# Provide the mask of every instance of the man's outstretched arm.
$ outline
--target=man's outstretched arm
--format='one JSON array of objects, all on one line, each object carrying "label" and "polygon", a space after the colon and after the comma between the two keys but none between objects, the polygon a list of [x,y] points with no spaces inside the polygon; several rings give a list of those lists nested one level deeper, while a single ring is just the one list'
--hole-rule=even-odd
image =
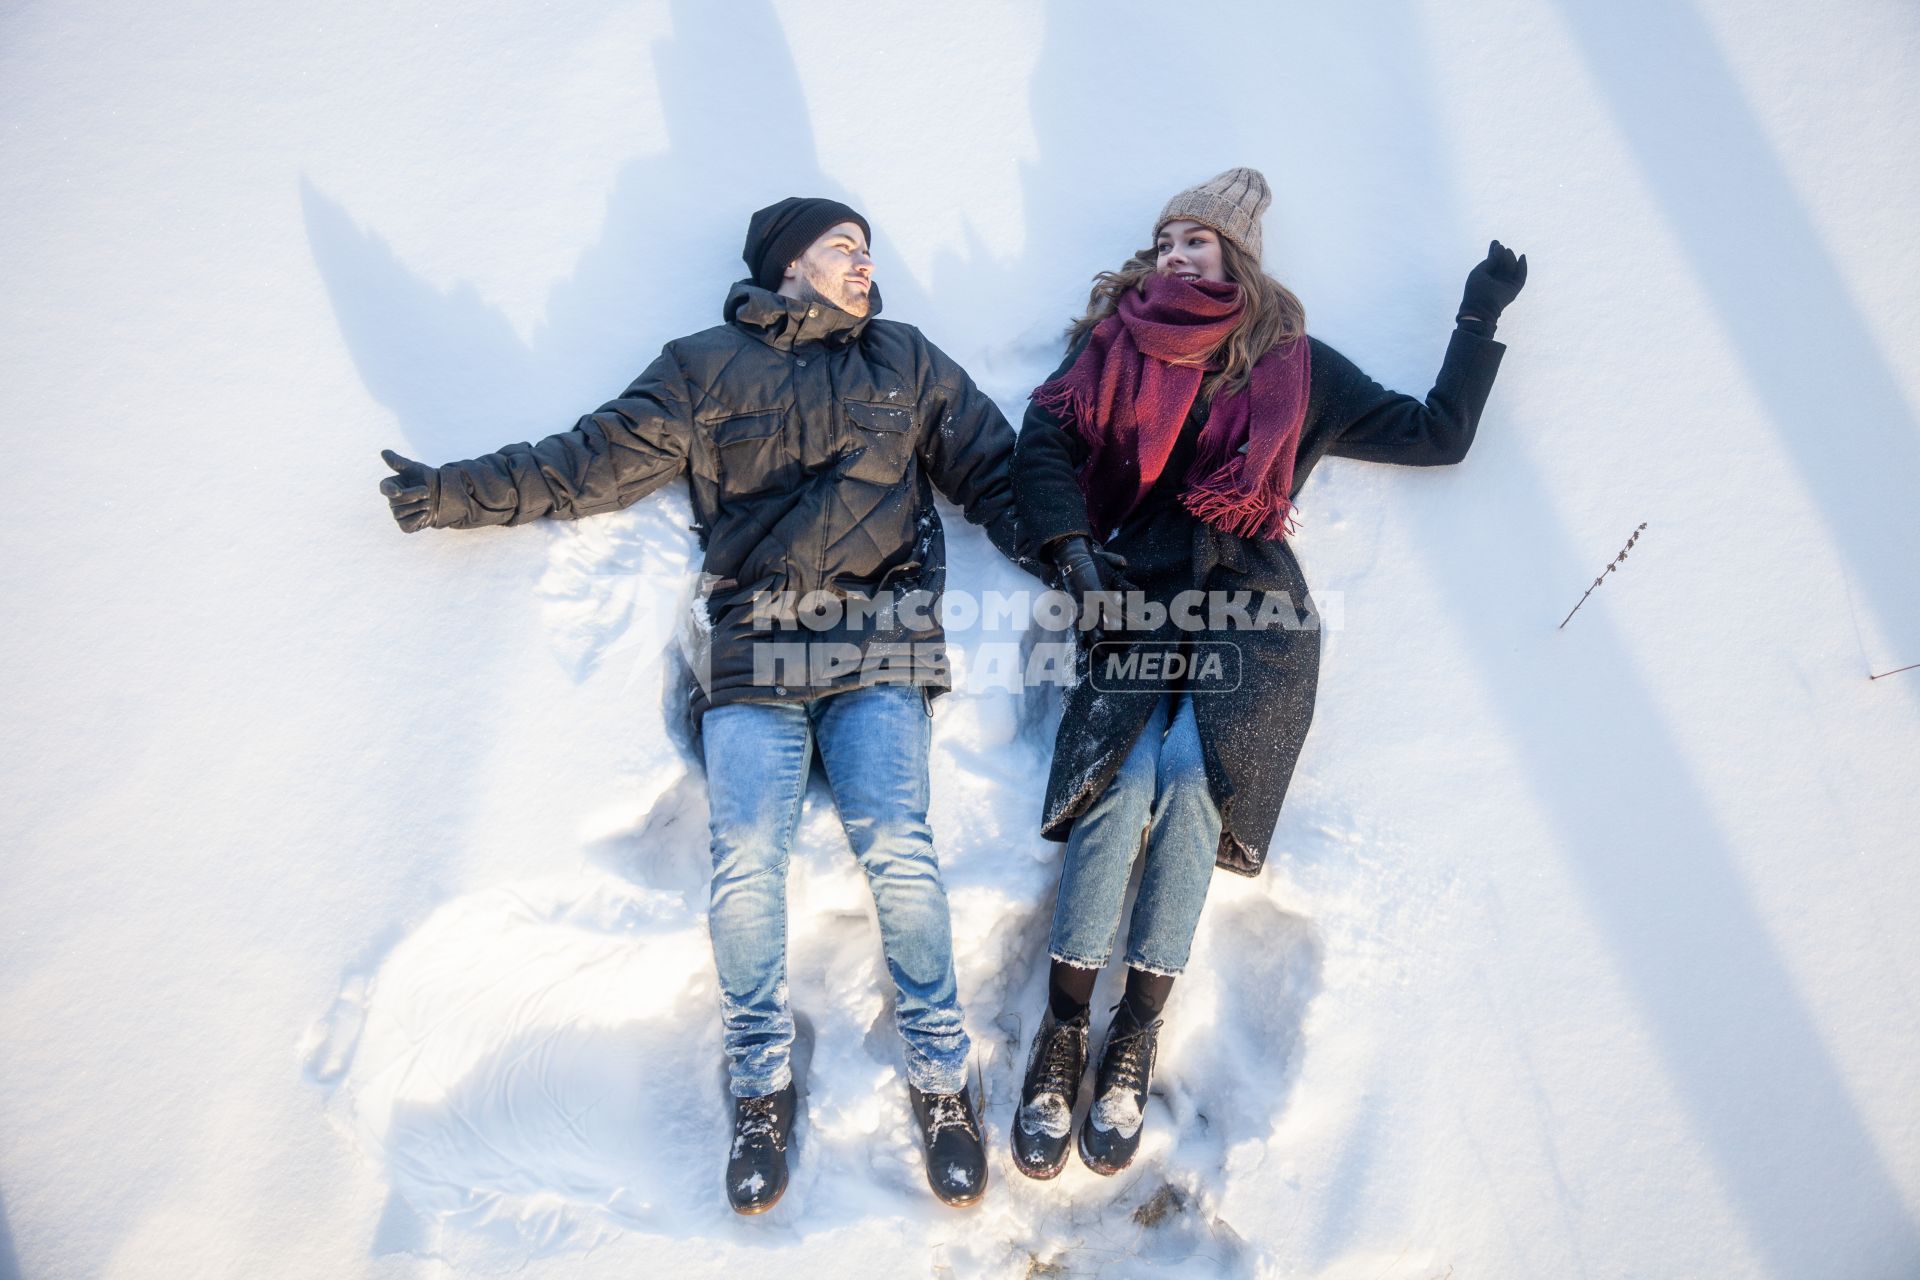
[{"label": "man's outstretched arm", "polygon": [[687,381],[670,351],[664,351],[621,396],[581,419],[572,429],[531,444],[519,442],[478,458],[431,467],[386,450],[381,455],[395,473],[379,485],[399,526],[408,533],[427,527],[457,529],[519,524],[539,518],[573,519],[623,508],[668,482],[686,467],[692,431],[692,411]]}]

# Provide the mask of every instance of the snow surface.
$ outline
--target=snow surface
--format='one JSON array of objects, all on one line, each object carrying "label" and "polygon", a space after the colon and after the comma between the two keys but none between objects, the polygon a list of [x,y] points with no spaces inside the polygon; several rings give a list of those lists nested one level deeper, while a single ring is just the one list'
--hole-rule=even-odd
[{"label": "snow surface", "polygon": [[[268,6],[21,0],[0,13],[0,320],[6,811],[0,912],[0,1276],[118,1278],[829,1275],[1876,1277],[1920,1274],[1919,672],[1867,678],[1920,660],[1920,244],[1920,12],[1894,0],[1489,0],[1485,4],[695,3]],[[1389,386],[1426,390],[1466,271],[1495,235],[1529,254],[1532,281],[1500,328],[1511,348],[1471,458],[1432,473],[1330,461],[1303,495],[1299,549],[1312,583],[1345,611],[1327,646],[1318,716],[1263,879],[1220,876],[1168,1016],[1140,1160],[1124,1177],[1020,1178],[1005,1143],[1040,995],[1057,849],[1035,835],[1051,708],[992,688],[946,698],[936,716],[934,809],[995,1169],[978,1208],[947,1210],[926,1189],[865,886],[817,789],[792,867],[792,977],[805,1081],[790,1190],[771,1214],[737,1221],[723,1203],[728,1122],[702,913],[705,795],[676,714],[677,634],[698,573],[678,493],[575,525],[402,537],[375,491],[383,445],[435,462],[558,431],[621,388],[667,339],[714,322],[751,209],[796,191],[842,195],[872,217],[888,315],[919,324],[1016,414],[1095,272],[1141,244],[1168,193],[1235,163],[1260,166],[1275,185],[1267,261],[1304,299],[1313,329]],[[957,587],[1020,587],[975,529],[948,520]],[[1641,521],[1646,533],[1563,631],[1555,625]],[[963,671],[991,637],[956,637]]]}]

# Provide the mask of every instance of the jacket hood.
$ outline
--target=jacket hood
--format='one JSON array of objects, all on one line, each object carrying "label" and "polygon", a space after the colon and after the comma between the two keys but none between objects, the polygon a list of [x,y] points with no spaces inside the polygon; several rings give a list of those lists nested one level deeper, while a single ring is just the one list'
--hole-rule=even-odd
[{"label": "jacket hood", "polygon": [[723,306],[724,321],[749,332],[769,345],[784,350],[810,341],[842,345],[856,339],[869,321],[881,312],[882,302],[877,284],[870,289],[868,315],[857,317],[834,306],[781,295],[757,286],[751,279],[740,280],[731,287]]}]

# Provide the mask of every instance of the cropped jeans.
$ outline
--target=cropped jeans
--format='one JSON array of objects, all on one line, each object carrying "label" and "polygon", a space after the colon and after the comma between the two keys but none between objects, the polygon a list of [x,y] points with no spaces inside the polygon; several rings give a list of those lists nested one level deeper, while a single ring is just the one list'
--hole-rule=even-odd
[{"label": "cropped jeans", "polygon": [[1080,968],[1099,969],[1109,960],[1134,863],[1144,847],[1145,863],[1128,928],[1127,965],[1157,974],[1174,975],[1183,971],[1212,876],[1222,822],[1208,783],[1197,725],[1189,693],[1165,693],[1120,768],[1099,798],[1075,821],[1066,850],[1049,945],[1051,958]]},{"label": "cropped jeans", "polygon": [[928,824],[930,717],[924,693],[917,687],[882,684],[798,703],[733,703],[708,710],[702,728],[709,788],[712,867],[709,925],[722,999],[724,1037],[732,1095],[751,1098],[780,1090],[791,1080],[790,1057],[794,1028],[787,987],[787,867],[816,741],[844,831],[875,898],[885,962],[896,990],[895,1023],[905,1043],[907,1075],[913,1086],[930,1093],[953,1093],[964,1088],[969,1045],[957,996],[949,911]]}]

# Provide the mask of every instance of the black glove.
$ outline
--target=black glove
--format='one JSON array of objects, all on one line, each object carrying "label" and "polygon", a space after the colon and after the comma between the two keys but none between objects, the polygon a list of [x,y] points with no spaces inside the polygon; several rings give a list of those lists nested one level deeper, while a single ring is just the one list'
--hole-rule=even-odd
[{"label": "black glove", "polygon": [[1124,595],[1132,587],[1121,574],[1127,563],[1123,557],[1096,546],[1085,536],[1075,535],[1061,540],[1051,548],[1054,561],[1060,570],[1062,589],[1075,600],[1076,622],[1089,648],[1106,638],[1105,621],[1113,621],[1119,630]]},{"label": "black glove", "polygon": [[1524,285],[1528,273],[1525,255],[1518,256],[1495,240],[1491,242],[1486,259],[1474,267],[1467,278],[1461,306],[1455,320],[1460,326],[1485,337],[1491,337],[1501,313],[1516,297]]},{"label": "black glove", "polygon": [[439,490],[439,477],[435,468],[408,459],[390,450],[382,450],[381,457],[396,474],[380,481],[380,491],[388,499],[393,517],[403,532],[411,533],[430,526]]}]

